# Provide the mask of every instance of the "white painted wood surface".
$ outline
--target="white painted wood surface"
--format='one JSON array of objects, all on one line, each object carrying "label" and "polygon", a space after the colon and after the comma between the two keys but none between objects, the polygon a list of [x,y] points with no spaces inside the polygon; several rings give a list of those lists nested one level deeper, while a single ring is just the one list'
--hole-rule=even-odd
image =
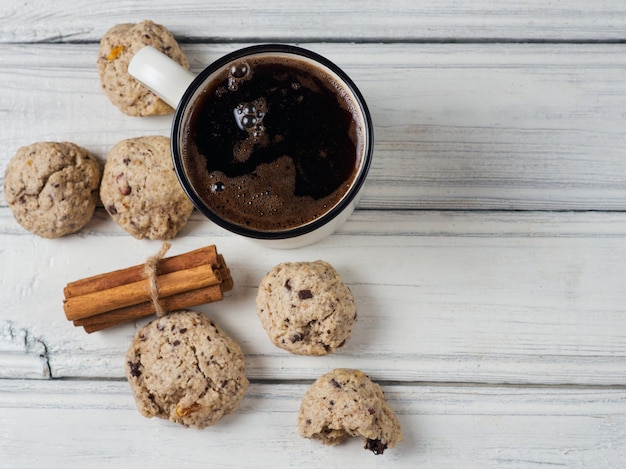
[{"label": "white painted wood surface", "polygon": [[60,3],[52,3],[46,0],[3,0],[0,34],[2,42],[69,42],[98,41],[111,24],[140,21],[147,18],[166,24],[182,40],[216,42],[239,40],[289,40],[293,42],[330,41],[444,41],[564,41],[622,41],[626,25],[626,5],[618,0],[596,0],[592,2],[581,0],[498,0],[444,0],[387,0],[383,2],[372,0],[323,0],[294,2],[289,0],[248,1],[234,3],[228,0],[189,1],[183,2],[110,0],[105,4],[97,0],[64,0]]},{"label": "white painted wood surface", "polygon": [[[51,467],[49,461],[60,461],[57,467],[67,467],[65,460],[77,467],[252,467],[270,468],[283,467],[357,468],[402,467],[500,467],[513,468],[551,466],[574,467],[620,467],[626,418],[623,389],[570,389],[412,385],[384,385],[385,393],[404,427],[406,442],[378,457],[363,451],[361,442],[355,440],[331,449],[299,437],[294,421],[306,384],[252,385],[238,412],[227,417],[216,426],[200,431],[185,429],[164,421],[138,419],[132,397],[122,381],[0,381],[0,406],[4,407],[0,419],[23,422],[15,431],[15,439],[22,443],[3,448],[17,467]],[[87,426],[98,430],[85,432]]]},{"label": "white painted wood surface", "polygon": [[[241,343],[252,385],[238,412],[202,432],[139,416],[123,374],[123,355],[139,323],[89,335],[66,322],[61,306],[63,286],[69,281],[138,263],[158,250],[161,243],[135,240],[115,225],[101,208],[82,233],[57,240],[43,240],[20,229],[0,196],[0,468],[165,467],[394,467],[530,468],[554,465],[571,468],[619,468],[626,458],[626,76],[626,3],[619,1],[394,1],[232,2],[31,1],[0,4],[0,179],[18,147],[40,140],[69,140],[89,148],[102,162],[115,142],[133,136],[168,133],[171,117],[141,119],[124,116],[101,93],[95,66],[99,38],[113,24],[150,18],[169,27],[179,39],[195,71],[228,51],[253,43],[271,41],[299,43],[328,56],[352,76],[368,99],[376,127],[375,161],[358,210],[336,234],[316,245],[292,251],[263,250],[221,231],[196,213],[170,249],[173,255],[215,242],[232,268],[236,287],[223,302],[200,307]],[[272,346],[256,318],[254,299],[260,277],[277,262],[322,258],[334,264],[356,295],[360,318],[351,339],[340,352],[326,357],[295,357]],[[311,380],[337,365],[361,368],[381,383],[402,424],[406,440],[380,457],[364,451],[357,440],[333,449],[299,438],[295,424],[300,398]]]}]

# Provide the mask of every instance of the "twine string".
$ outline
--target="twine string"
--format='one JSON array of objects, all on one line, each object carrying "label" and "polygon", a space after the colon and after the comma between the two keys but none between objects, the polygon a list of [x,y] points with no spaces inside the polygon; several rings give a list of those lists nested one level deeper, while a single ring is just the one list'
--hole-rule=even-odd
[{"label": "twine string", "polygon": [[157,279],[158,273],[158,263],[164,256],[169,249],[171,245],[170,243],[164,242],[159,252],[146,260],[144,271],[145,275],[149,281],[149,285],[150,297],[157,316],[160,317],[166,314],[159,301],[159,296]]}]

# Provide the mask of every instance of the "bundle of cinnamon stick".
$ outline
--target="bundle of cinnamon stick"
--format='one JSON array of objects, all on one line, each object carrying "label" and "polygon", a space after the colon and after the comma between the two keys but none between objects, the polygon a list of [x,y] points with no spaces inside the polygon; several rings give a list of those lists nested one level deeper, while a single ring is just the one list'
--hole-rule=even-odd
[{"label": "bundle of cinnamon stick", "polygon": [[[159,308],[164,311],[173,311],[211,302],[223,300],[223,293],[233,288],[233,282],[228,268],[222,255],[218,253],[216,247],[212,245],[179,255],[157,260],[155,275],[152,279],[147,277],[145,270],[146,265],[142,264],[68,283],[64,290],[64,309],[66,317],[78,327],[83,327],[87,333],[99,331],[109,327],[155,314]],[[154,295],[154,287],[151,291],[151,279],[156,288],[157,299]]]}]

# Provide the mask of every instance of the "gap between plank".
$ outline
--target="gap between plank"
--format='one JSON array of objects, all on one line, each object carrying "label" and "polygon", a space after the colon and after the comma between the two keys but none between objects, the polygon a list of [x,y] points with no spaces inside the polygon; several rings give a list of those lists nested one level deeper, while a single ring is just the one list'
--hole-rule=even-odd
[{"label": "gap between plank", "polygon": [[[491,388],[526,389],[559,389],[582,390],[626,390],[626,385],[599,385],[589,384],[585,385],[577,384],[538,384],[510,383],[504,382],[500,383],[488,382],[425,381],[415,381],[381,380],[377,379],[376,383],[382,386],[431,387],[442,387]],[[257,385],[311,385],[316,380],[312,379],[260,379],[249,379],[250,384]],[[88,377],[68,377],[44,379],[43,381],[88,382],[126,382],[126,378]]]},{"label": "gap between plank", "polygon": [[[372,44],[381,45],[404,44],[418,44],[422,45],[433,44],[469,45],[476,44],[480,45],[489,44],[538,44],[561,45],[599,45],[626,44],[626,38],[614,39],[549,39],[527,38],[507,38],[503,37],[489,38],[455,38],[451,37],[431,38],[408,38],[404,39],[391,37],[363,38],[359,37],[334,39],[323,37],[309,37],[305,39],[296,37],[239,37],[235,38],[229,37],[188,37],[180,36],[176,38],[179,44],[214,44],[271,43],[275,42],[280,43],[309,44],[319,43],[332,44]],[[34,41],[8,41],[1,44],[14,45],[56,45],[65,44],[78,45],[99,44],[98,40],[72,40],[63,36],[57,36]]]}]

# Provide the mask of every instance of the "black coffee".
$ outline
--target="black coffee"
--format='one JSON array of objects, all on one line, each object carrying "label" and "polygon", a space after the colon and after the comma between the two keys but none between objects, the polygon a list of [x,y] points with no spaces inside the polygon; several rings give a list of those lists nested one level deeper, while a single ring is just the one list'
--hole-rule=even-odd
[{"label": "black coffee", "polygon": [[286,230],[306,224],[323,215],[339,202],[354,181],[364,150],[362,117],[345,88],[333,76],[309,62],[288,56],[255,56],[232,63],[208,84],[189,112],[183,127],[184,136],[181,151],[187,174],[198,194],[214,212],[235,224],[262,231]]}]

